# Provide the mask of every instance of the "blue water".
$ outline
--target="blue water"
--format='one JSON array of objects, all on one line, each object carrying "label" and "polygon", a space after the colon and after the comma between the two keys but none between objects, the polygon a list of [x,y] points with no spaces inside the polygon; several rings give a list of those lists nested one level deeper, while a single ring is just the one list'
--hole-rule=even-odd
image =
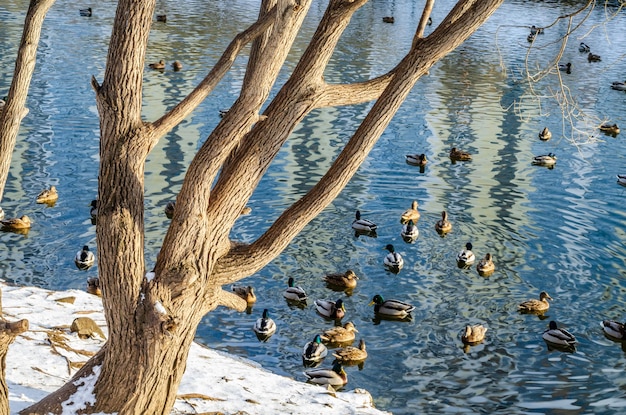
[{"label": "blue water", "polygon": [[[308,291],[310,298],[344,299],[348,316],[366,342],[369,355],[363,367],[348,367],[349,388],[369,389],[378,407],[396,413],[624,413],[626,348],[603,337],[599,320],[623,318],[626,301],[626,188],[616,184],[615,174],[626,173],[624,137],[602,135],[597,128],[605,120],[626,127],[625,93],[609,89],[612,81],[624,81],[623,42],[626,24],[623,12],[605,23],[608,10],[598,6],[567,44],[560,62],[572,62],[571,75],[552,70],[531,88],[525,78],[549,67],[559,48],[558,40],[568,28],[562,20],[538,36],[529,55],[527,37],[529,25],[546,26],[574,9],[568,2],[507,1],[474,36],[421,79],[350,184],[269,266],[241,283],[254,286],[259,300],[247,314],[219,308],[207,316],[198,329],[198,342],[255,360],[272,371],[304,381],[300,353],[305,343],[333,324],[317,315],[311,301],[305,309],[289,306],[281,296],[289,275]],[[95,228],[89,218],[89,202],[97,196],[98,122],[90,78],[102,79],[108,38],[114,14],[114,1],[99,2],[90,19],[80,17],[75,3],[57,0],[46,20],[27,105],[30,111],[22,124],[2,205],[8,216],[29,215],[35,223],[27,236],[0,232],[0,278],[52,289],[85,288],[87,278],[97,276],[97,266],[83,273],[74,266],[72,256],[85,244],[95,247]],[[256,1],[161,2],[156,12],[168,14],[168,24],[154,24],[146,61],[183,61],[183,71],[145,71],[145,119],[154,120],[188,93],[203,78],[233,35],[255,19]],[[371,106],[367,105],[318,110],[305,119],[286,144],[249,202],[253,214],[240,218],[232,238],[251,242],[287,207],[305,193],[327,169]],[[241,85],[246,61],[242,56],[215,92],[194,114],[165,137],[152,152],[146,165],[146,266],[151,269],[168,223],[162,208],[177,195],[193,154],[219,120],[219,109],[230,107]],[[395,2],[371,2],[356,14],[326,72],[328,82],[347,82],[366,79],[388,71],[408,49],[421,5],[403,0]],[[12,0],[0,6],[0,97],[8,90],[27,1]],[[376,321],[368,301],[377,293],[416,305],[411,322]],[[551,319],[573,332],[580,341],[574,354],[548,350],[540,335]],[[491,252],[497,265],[494,275],[484,279],[473,269],[458,269],[454,258],[469,240],[479,258]],[[414,200],[420,203],[419,239],[411,245],[401,241],[399,216]],[[361,277],[352,295],[327,289],[322,275],[350,268]],[[537,296],[544,289],[555,299],[545,319],[517,313],[517,303]],[[294,66],[325,7],[316,2],[289,59],[283,79]],[[251,329],[264,308],[270,309],[279,331],[266,342],[259,342]],[[485,342],[464,352],[459,336],[464,326],[471,323],[488,326]],[[355,237],[350,227],[356,208],[379,225],[377,238]],[[405,268],[396,276],[382,267],[385,244],[392,243],[405,259]],[[54,208],[35,204],[35,196],[48,185],[57,185],[60,197]],[[559,158],[554,169],[530,165],[533,155],[555,152]],[[442,210],[448,211],[454,230],[443,238],[433,230]],[[430,161],[424,171],[404,163],[407,153],[425,153]],[[473,153],[473,161],[452,163],[446,154],[454,146]],[[591,63],[578,50],[578,42],[586,42],[603,61]],[[432,17],[436,25],[452,4],[447,0],[436,4]],[[540,142],[536,134],[546,126],[554,133],[550,141]],[[381,17],[395,15],[395,25],[383,24]],[[559,107],[566,95],[571,105]]]}]

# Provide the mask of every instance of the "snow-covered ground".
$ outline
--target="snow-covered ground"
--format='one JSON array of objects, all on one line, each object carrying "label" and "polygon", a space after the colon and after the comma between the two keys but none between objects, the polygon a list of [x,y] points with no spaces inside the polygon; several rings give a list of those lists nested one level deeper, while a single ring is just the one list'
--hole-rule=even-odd
[{"label": "snow-covered ground", "polygon": [[[70,331],[71,324],[77,317],[88,317],[94,320],[106,336],[106,327],[100,298],[82,291],[72,290],[62,292],[50,291],[32,287],[19,287],[7,285],[0,281],[4,318],[11,322],[21,319],[27,319],[30,325],[28,331],[19,336],[10,347],[7,359],[6,379],[8,384],[11,413],[16,413],[64,384],[89,357],[102,346],[105,340],[98,337],[81,340],[77,334]],[[323,387],[309,384],[271,373],[252,361],[232,356],[194,344],[191,350],[186,372],[183,378],[176,403],[172,414],[220,413],[229,414],[241,413],[250,414],[389,414],[374,408],[371,396],[367,391],[357,389],[350,391],[349,386],[342,392],[332,393]],[[72,406],[66,408],[65,413],[72,414],[85,402],[93,398],[91,386],[88,382],[74,397]]]}]

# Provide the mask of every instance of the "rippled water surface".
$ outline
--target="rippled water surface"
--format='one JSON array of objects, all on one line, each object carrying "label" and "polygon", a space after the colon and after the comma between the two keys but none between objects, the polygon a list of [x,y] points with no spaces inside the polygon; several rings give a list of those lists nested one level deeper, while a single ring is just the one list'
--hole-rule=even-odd
[{"label": "rippled water surface", "polygon": [[[571,3],[507,1],[475,35],[422,78],[353,180],[339,197],[290,244],[286,251],[262,271],[241,283],[255,286],[259,300],[247,314],[220,308],[207,316],[197,331],[200,343],[252,359],[275,372],[304,381],[300,350],[314,335],[334,324],[317,315],[311,301],[304,309],[287,305],[281,294],[290,275],[312,298],[344,299],[348,320],[354,321],[370,355],[362,367],[348,367],[349,388],[368,388],[379,408],[399,413],[623,413],[626,402],[626,348],[604,337],[598,321],[623,318],[626,304],[626,188],[616,185],[615,174],[626,174],[624,137],[601,135],[596,127],[606,120],[626,127],[625,93],[609,89],[612,81],[624,81],[623,41],[626,23],[623,12],[606,23],[607,10],[597,7],[567,44],[560,62],[572,62],[572,74],[553,71],[531,89],[525,81],[526,69],[533,75],[549,67],[560,47],[556,41],[567,31],[567,21],[558,22],[537,38],[529,55],[527,37],[529,25],[546,26],[574,9]],[[28,236],[0,233],[0,278],[53,289],[82,288],[98,270],[78,271],[71,260],[82,244],[95,245],[95,229],[89,218],[89,203],[97,195],[98,123],[90,77],[102,78],[114,6],[112,0],[99,1],[91,18],[80,18],[75,2],[57,0],[46,20],[28,102],[30,113],[23,121],[2,206],[9,216],[27,213],[35,222]],[[147,60],[183,61],[183,71],[145,72],[145,118],[152,121],[186,95],[216,61],[232,36],[256,18],[257,2],[235,1],[158,2],[158,13],[167,12],[167,24],[154,23]],[[251,199],[252,214],[239,219],[232,238],[249,242],[262,233],[281,211],[306,192],[327,169],[370,106],[317,110],[296,130]],[[231,106],[240,87],[246,61],[243,56],[213,94],[191,117],[162,140],[149,157],[146,170],[146,251],[149,269],[153,264],[168,222],[163,211],[166,202],[175,198],[193,154],[219,120],[218,110]],[[415,1],[372,1],[356,14],[326,72],[328,82],[348,82],[376,76],[390,69],[407,49],[421,11]],[[0,4],[0,97],[8,90],[27,1],[13,0]],[[367,303],[376,294],[413,303],[416,307],[411,321],[377,321]],[[549,350],[540,336],[551,319],[573,332],[580,341],[574,354]],[[469,240],[478,256],[493,254],[497,271],[486,279],[472,269],[457,268],[454,257]],[[420,203],[419,239],[411,245],[401,241],[399,215],[416,199]],[[360,276],[359,285],[350,295],[326,288],[322,276],[350,268]],[[547,290],[554,299],[545,319],[517,313],[517,303]],[[293,68],[325,6],[316,2],[283,74]],[[250,329],[265,307],[270,310],[279,332],[262,344]],[[354,236],[350,228],[356,208],[380,226],[376,238]],[[467,323],[488,326],[485,342],[464,352],[460,332]],[[405,268],[396,276],[382,267],[385,244],[392,243],[405,259]],[[61,197],[53,208],[35,204],[34,197],[48,185],[56,185]],[[442,238],[433,228],[444,209],[453,223],[453,232]],[[553,169],[530,165],[533,156],[552,152],[559,158]],[[425,153],[430,161],[423,171],[404,162],[407,153]],[[452,163],[446,155],[453,146],[473,153],[473,161]],[[592,64],[577,49],[583,39],[603,60]],[[432,18],[436,25],[452,6],[449,0],[436,3]],[[551,141],[540,142],[536,135],[545,125],[554,132]],[[563,111],[553,96],[563,101],[563,90],[574,104]],[[395,15],[395,25],[383,24],[382,16]]]}]

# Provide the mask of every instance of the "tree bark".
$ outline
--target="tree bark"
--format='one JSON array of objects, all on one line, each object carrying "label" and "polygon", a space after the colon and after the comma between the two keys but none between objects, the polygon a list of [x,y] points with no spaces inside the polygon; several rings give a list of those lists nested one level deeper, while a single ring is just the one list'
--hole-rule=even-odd
[{"label": "tree bark", "polygon": [[[500,4],[503,0],[463,0],[431,35],[422,39],[423,25],[419,23],[411,50],[401,62],[387,74],[371,81],[350,85],[327,85],[322,76],[336,45],[354,13],[367,0],[332,0],[297,68],[261,116],[260,113],[312,1],[263,0],[258,22],[235,39],[213,71],[183,102],[154,123],[141,121],[142,76],[148,36],[155,0],[120,0],[112,34],[107,66],[102,85],[93,80],[100,117],[101,141],[97,234],[99,268],[104,307],[110,336],[104,349],[63,388],[21,413],[61,413],[61,403],[73,393],[72,382],[101,367],[95,388],[96,402],[86,413],[101,412],[168,414],[172,407],[198,323],[206,313],[221,305],[243,310],[246,302],[220,287],[251,275],[276,257],[310,220],[325,208],[346,185],[370,151],[420,76],[474,32]],[[232,243],[228,238],[233,225],[273,159],[298,123],[312,110],[323,106],[354,104],[377,98],[375,105],[321,181],[301,199],[284,212],[258,240],[249,245]],[[143,252],[143,195],[145,159],[157,140],[204,99],[230,64],[243,43],[255,39],[240,96],[200,149],[190,166],[177,199],[175,212],[157,259],[154,278],[147,280]],[[426,21],[429,13],[429,1],[421,22]]]},{"label": "tree bark", "polygon": [[23,319],[16,322],[8,322],[4,320],[2,311],[1,298],[1,292],[0,294],[0,415],[9,415],[10,411],[8,395],[8,388],[6,382],[6,356],[10,345],[18,335],[28,330],[29,323],[28,320]]}]

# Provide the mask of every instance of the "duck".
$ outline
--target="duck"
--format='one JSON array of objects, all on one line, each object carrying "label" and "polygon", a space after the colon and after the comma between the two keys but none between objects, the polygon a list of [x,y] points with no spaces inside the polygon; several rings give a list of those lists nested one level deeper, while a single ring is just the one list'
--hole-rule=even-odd
[{"label": "duck", "polygon": [[563,71],[570,75],[571,71],[571,66],[572,66],[570,62],[569,62],[565,64],[558,64],[558,67],[560,71]]},{"label": "duck", "polygon": [[326,283],[333,286],[351,289],[356,288],[357,284],[358,277],[353,270],[348,269],[345,273],[333,273],[325,275],[324,279]]},{"label": "duck", "polygon": [[626,91],[626,82],[614,81],[611,86],[612,89],[620,91]]},{"label": "duck", "polygon": [[307,298],[307,295],[304,289],[299,286],[294,286],[294,277],[288,277],[288,286],[283,293],[283,297],[289,301],[296,302],[306,302]]},{"label": "duck", "polygon": [[379,294],[376,294],[372,299],[368,305],[374,305],[374,310],[376,314],[385,316],[389,317],[398,318],[402,319],[407,317],[415,308],[413,305],[397,300],[392,299],[386,300]]},{"label": "duck", "polygon": [[355,214],[355,219],[352,223],[352,228],[359,232],[373,232],[377,230],[377,225],[373,222],[369,220],[361,218],[361,213],[358,209]]},{"label": "duck", "polygon": [[426,165],[428,161],[424,153],[420,154],[408,154],[404,157],[406,157],[406,163],[411,165],[420,166],[424,166]]},{"label": "duck", "polygon": [[553,153],[549,153],[545,155],[534,156],[532,162],[532,164],[536,165],[549,166],[553,166],[556,164],[557,158],[555,154]]},{"label": "duck", "polygon": [[452,225],[449,221],[448,219],[448,215],[446,211],[442,211],[441,215],[443,219],[438,220],[435,225],[435,229],[438,233],[443,234],[450,232],[452,229]]},{"label": "duck", "polygon": [[227,115],[228,111],[230,110],[228,109],[221,109],[220,108],[219,113],[220,118],[222,118]]},{"label": "duck", "polygon": [[150,63],[149,66],[151,69],[162,70],[165,68],[165,63],[163,60],[159,60],[161,61],[154,63]]},{"label": "duck", "polygon": [[42,203],[51,204],[55,202],[58,198],[58,194],[55,186],[52,185],[47,189],[42,190],[38,195],[36,199],[36,203]]},{"label": "duck", "polygon": [[419,231],[413,220],[409,220],[404,226],[403,224],[403,228],[401,232],[401,236],[405,242],[410,243],[414,242],[419,236]]},{"label": "duck", "polygon": [[626,174],[619,174],[615,177],[617,177],[617,183],[621,185],[626,186]]},{"label": "duck", "polygon": [[2,230],[15,231],[20,231],[30,229],[31,225],[31,220],[26,214],[18,218],[13,218],[0,220],[0,223]]},{"label": "duck", "polygon": [[382,21],[386,23],[391,23],[392,25],[395,21],[394,17],[390,16],[386,16],[382,18]]},{"label": "duck", "polygon": [[344,364],[351,362],[361,362],[365,360],[368,356],[364,339],[360,339],[358,347],[352,346],[348,346],[336,350],[333,355],[337,360]]},{"label": "duck", "polygon": [[355,339],[355,333],[359,333],[352,321],[348,321],[342,326],[336,326],[326,330],[320,335],[322,341],[332,344],[343,344],[351,342]]},{"label": "duck", "polygon": [[97,217],[98,213],[99,201],[94,199],[95,200],[92,200],[89,206],[91,207],[90,212],[90,214],[91,218],[95,220]]},{"label": "duck", "polygon": [[321,299],[317,299],[314,303],[317,311],[323,316],[330,319],[334,319],[339,320],[345,316],[345,307],[342,300],[338,299],[336,302],[328,300]]},{"label": "duck", "polygon": [[487,276],[491,274],[495,271],[495,266],[492,259],[492,255],[489,253],[487,253],[484,258],[479,261],[476,267],[478,273],[484,276]]},{"label": "duck", "polygon": [[455,147],[454,147],[450,150],[449,154],[449,158],[456,161],[468,161],[472,159],[472,158],[471,154],[465,151],[460,150]]},{"label": "duck", "polygon": [[614,135],[616,135],[620,133],[620,129],[617,124],[610,124],[606,123],[608,124],[603,124],[599,127],[601,131],[607,134]]},{"label": "duck", "polygon": [[89,248],[87,245],[84,245],[82,249],[76,253],[74,260],[77,267],[82,270],[85,270],[93,266],[95,262],[95,256],[93,252]]},{"label": "duck", "polygon": [[547,127],[543,127],[545,128],[538,134],[539,139],[543,141],[547,141],[551,139],[552,135],[552,134]]},{"label": "duck", "polygon": [[539,295],[539,299],[530,299],[523,302],[518,305],[518,310],[523,313],[535,313],[540,312],[542,313],[548,310],[550,306],[548,300],[552,300],[552,298],[546,291],[542,291]]},{"label": "duck", "polygon": [[542,338],[547,342],[556,346],[573,347],[577,342],[576,338],[569,332],[565,329],[561,328],[558,328],[556,321],[550,321],[548,329],[543,332]]},{"label": "duck", "polygon": [[404,262],[403,258],[399,253],[395,252],[395,247],[391,244],[387,244],[384,249],[390,252],[385,256],[383,263],[384,262],[385,267],[389,269],[394,272],[399,272],[403,268]]},{"label": "duck", "polygon": [[341,364],[337,361],[330,370],[321,368],[317,369],[311,369],[302,373],[307,377],[307,382],[320,385],[330,386],[336,388],[342,387],[348,383],[347,375]]},{"label": "duck", "polygon": [[411,207],[404,211],[401,215],[400,222],[403,224],[405,224],[411,220],[416,224],[420,217],[421,216],[419,211],[418,210],[418,204],[417,200],[413,200],[415,201],[412,201]]},{"label": "duck", "polygon": [[536,26],[534,25],[533,24],[530,28],[530,33],[534,35],[541,34],[545,33],[544,32],[544,29]]},{"label": "duck", "polygon": [[167,22],[167,16],[166,14],[156,15],[156,20],[159,22],[163,22],[163,23]]},{"label": "duck", "polygon": [[304,346],[302,354],[303,362],[306,364],[316,363],[319,362],[325,358],[328,352],[327,346],[322,343],[321,335],[317,334],[313,340],[309,342]]},{"label": "duck", "polygon": [[92,15],[92,8],[91,7],[84,9],[80,9],[79,12],[80,16],[87,17],[91,17]]},{"label": "duck", "polygon": [[93,277],[95,278],[89,278],[87,281],[87,292],[90,294],[95,295],[101,297],[102,293],[99,282],[99,278],[97,277]]},{"label": "duck", "polygon": [[255,303],[257,299],[252,286],[232,286],[232,291],[238,296],[247,302],[248,306],[249,306]]},{"label": "duck", "polygon": [[583,42],[582,41],[579,45],[579,52],[584,53],[589,53],[590,51],[590,47],[586,44]]},{"label": "duck", "polygon": [[172,219],[174,213],[175,205],[175,201],[171,201],[167,203],[164,209],[165,214],[168,219]]},{"label": "duck", "polygon": [[601,61],[601,59],[600,55],[594,54],[590,52],[589,53],[587,58],[589,62],[597,62]]},{"label": "duck", "polygon": [[534,42],[536,37],[536,34],[531,33],[527,35],[527,41],[530,43]]},{"label": "duck", "polygon": [[603,330],[606,335],[613,339],[622,340],[626,340],[626,325],[622,323],[616,321],[608,320],[602,320],[601,325]]},{"label": "duck", "polygon": [[469,265],[475,262],[475,255],[472,251],[473,245],[469,242],[465,244],[465,249],[461,250],[457,256],[456,259],[458,263],[462,263],[464,265]]},{"label": "duck", "polygon": [[182,70],[183,66],[181,62],[177,60],[171,64],[171,65],[174,71],[178,71]]},{"label": "duck", "polygon": [[259,336],[264,337],[268,337],[275,333],[276,329],[276,325],[272,318],[269,317],[269,310],[265,308],[262,314],[262,317],[257,319],[253,327],[254,332]]},{"label": "duck", "polygon": [[486,333],[488,329],[481,324],[477,324],[472,326],[466,324],[465,330],[461,337],[462,342],[465,344],[474,345],[479,343],[483,341]]}]

